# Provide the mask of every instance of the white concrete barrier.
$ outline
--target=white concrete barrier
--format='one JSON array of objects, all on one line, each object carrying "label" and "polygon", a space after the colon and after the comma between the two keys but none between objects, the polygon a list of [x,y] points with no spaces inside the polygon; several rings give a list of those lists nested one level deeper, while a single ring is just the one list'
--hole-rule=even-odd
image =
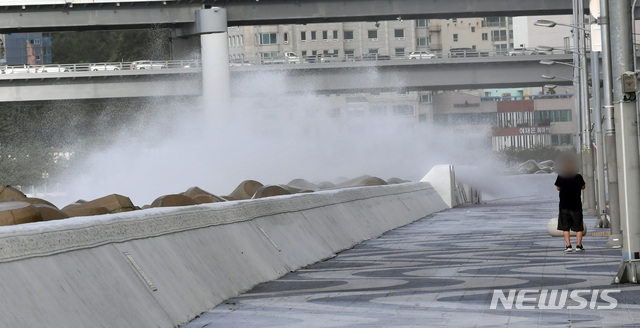
[{"label": "white concrete barrier", "polygon": [[186,322],[224,300],[242,293],[259,283],[275,279],[288,272],[329,257],[358,243],[448,207],[428,183],[411,183],[396,185],[356,188],[236,202],[218,203],[176,208],[159,208],[133,212],[4,227],[0,230],[0,327],[174,327]]}]

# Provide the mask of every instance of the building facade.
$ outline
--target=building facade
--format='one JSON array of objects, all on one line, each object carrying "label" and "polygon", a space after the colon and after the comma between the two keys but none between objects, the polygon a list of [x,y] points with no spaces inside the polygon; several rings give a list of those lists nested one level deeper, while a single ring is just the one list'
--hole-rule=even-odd
[{"label": "building facade", "polygon": [[505,53],[513,48],[513,20],[509,17],[487,17],[485,18],[397,20],[392,21],[328,23],[297,25],[283,25],[232,27],[228,29],[231,60],[239,60],[253,62],[279,56],[286,52],[293,52],[304,58],[325,54],[343,58],[357,57],[369,53],[391,56],[393,58],[406,58],[407,54],[413,51],[426,51],[435,53],[446,58],[452,48],[469,48],[488,53]]},{"label": "building facade", "polygon": [[0,50],[4,65],[37,65],[50,64],[52,61],[51,46],[51,41],[50,37],[46,37],[41,33],[16,33],[4,35],[0,39],[2,46]]}]

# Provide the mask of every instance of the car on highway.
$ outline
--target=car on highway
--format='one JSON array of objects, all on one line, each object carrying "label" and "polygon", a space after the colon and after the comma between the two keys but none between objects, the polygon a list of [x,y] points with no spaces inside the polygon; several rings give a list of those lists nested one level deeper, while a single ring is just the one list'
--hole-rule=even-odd
[{"label": "car on highway", "polygon": [[165,62],[159,62],[147,60],[142,60],[138,61],[135,61],[131,63],[130,67],[132,70],[151,69],[163,69],[168,67],[167,63]]},{"label": "car on highway", "polygon": [[409,53],[408,58],[409,59],[430,59],[437,58],[437,55],[433,53],[422,51],[416,51]]},{"label": "car on highway", "polygon": [[543,54],[534,49],[520,48],[514,48],[514,49],[508,52],[507,55],[509,56],[513,56],[534,55]]},{"label": "car on highway", "polygon": [[36,72],[39,73],[46,73],[67,72],[68,68],[63,66],[57,65],[45,65],[47,66],[43,66],[37,67]]},{"label": "car on highway", "polygon": [[324,63],[335,62],[342,62],[345,60],[341,57],[340,57],[336,54],[322,54],[320,57],[320,62]]},{"label": "car on highway", "polygon": [[361,56],[355,58],[356,61],[372,61],[385,60],[389,60],[392,58],[388,55],[384,55],[375,53],[366,53]]},{"label": "car on highway", "polygon": [[479,52],[475,49],[471,48],[451,48],[449,52],[450,52],[449,57],[452,58],[457,58],[474,57],[478,57],[480,56]]},{"label": "car on highway", "polygon": [[32,73],[37,73],[39,68],[40,67],[27,65],[23,65],[21,66],[5,66],[0,70],[2,75],[3,74],[13,74]]},{"label": "car on highway", "polygon": [[284,52],[283,55],[274,57],[263,58],[262,60],[262,64],[297,64],[301,63],[301,59],[296,53],[292,52]]},{"label": "car on highway", "polygon": [[[232,67],[251,66],[253,65],[248,61],[244,60],[232,60],[228,63]],[[194,65],[188,65],[183,67],[186,67],[184,68],[197,67]]]},{"label": "car on highway", "polygon": [[105,63],[95,63],[97,64],[92,64],[89,66],[89,70],[92,71],[112,71],[119,70],[121,69],[120,65]]}]

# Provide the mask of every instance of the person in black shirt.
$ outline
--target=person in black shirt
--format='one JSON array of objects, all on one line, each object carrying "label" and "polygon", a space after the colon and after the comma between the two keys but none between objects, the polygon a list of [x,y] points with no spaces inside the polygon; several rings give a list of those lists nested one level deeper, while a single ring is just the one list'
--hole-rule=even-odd
[{"label": "person in black shirt", "polygon": [[586,188],[586,184],[582,176],[578,172],[576,160],[571,159],[566,159],[561,165],[561,171],[556,180],[555,185],[559,193],[559,212],[557,229],[562,230],[566,244],[565,248],[565,252],[573,252],[570,240],[570,230],[575,231],[577,236],[577,245],[575,251],[585,251],[582,245],[583,229],[583,219],[581,195],[582,190]]}]

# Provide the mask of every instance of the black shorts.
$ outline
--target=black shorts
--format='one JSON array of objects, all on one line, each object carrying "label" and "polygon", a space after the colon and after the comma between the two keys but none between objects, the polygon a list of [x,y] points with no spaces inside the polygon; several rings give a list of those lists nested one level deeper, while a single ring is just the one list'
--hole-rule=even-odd
[{"label": "black shorts", "polygon": [[582,210],[578,210],[560,209],[558,218],[558,222],[557,229],[563,231],[568,231],[570,230],[578,232],[579,231],[583,231],[584,227],[583,224],[583,215]]}]

